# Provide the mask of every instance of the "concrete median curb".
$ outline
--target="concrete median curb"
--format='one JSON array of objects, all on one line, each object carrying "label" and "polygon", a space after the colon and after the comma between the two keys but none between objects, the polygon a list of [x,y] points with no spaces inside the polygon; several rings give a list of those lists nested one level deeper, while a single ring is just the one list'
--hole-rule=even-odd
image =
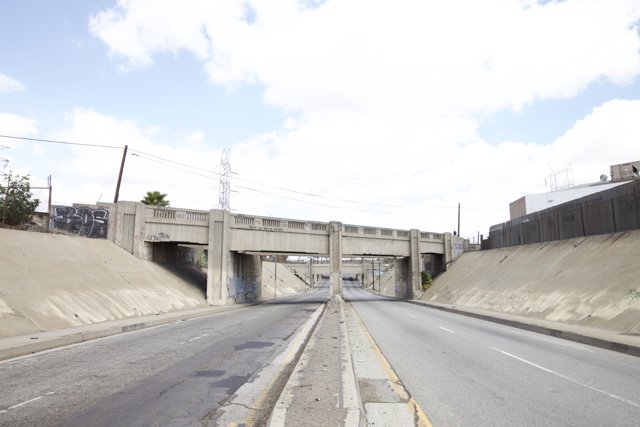
[{"label": "concrete median curb", "polygon": [[351,341],[352,363],[363,413],[362,418],[367,425],[402,425],[422,427],[432,427],[431,421],[408,391],[383,353],[369,333],[353,304],[345,304],[345,326]]},{"label": "concrete median curb", "polygon": [[[603,338],[576,331],[567,330],[571,325],[555,324],[556,327],[547,326],[536,322],[536,319],[519,320],[502,316],[498,313],[494,314],[482,313],[475,311],[471,311],[452,306],[439,305],[417,300],[407,300],[410,304],[420,305],[439,310],[463,315],[534,332],[581,343],[614,351],[638,357],[640,357],[640,337],[637,337],[638,345],[621,340],[612,338]],[[566,330],[560,327],[566,325]]]},{"label": "concrete median curb", "polygon": [[268,425],[268,421],[272,414],[273,407],[277,405],[276,401],[285,388],[287,383],[305,350],[310,339],[314,333],[326,309],[327,302],[325,300],[296,331],[288,341],[283,351],[270,363],[262,368],[236,391],[232,399],[224,404],[219,410],[221,414],[216,420],[216,425],[235,425],[239,426],[260,425]]}]

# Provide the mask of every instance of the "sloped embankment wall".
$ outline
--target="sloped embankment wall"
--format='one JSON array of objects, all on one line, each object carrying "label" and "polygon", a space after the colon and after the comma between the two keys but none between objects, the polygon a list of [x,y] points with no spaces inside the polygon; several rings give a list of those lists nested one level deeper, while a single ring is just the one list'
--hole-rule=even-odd
[{"label": "sloped embankment wall", "polygon": [[464,254],[448,271],[436,278],[432,287],[423,295],[422,300],[543,319],[611,330],[622,333],[640,334],[640,231],[625,232],[504,248]]},{"label": "sloped embankment wall", "polygon": [[74,237],[59,235],[0,229],[0,337],[39,331],[51,330],[136,316],[206,306],[205,294],[201,289],[158,264],[138,259],[107,240]]},{"label": "sloped embankment wall", "polygon": [[262,300],[272,299],[278,297],[299,293],[303,293],[305,290],[306,283],[299,277],[286,265],[279,263],[276,268],[275,263],[263,261],[262,264]]}]

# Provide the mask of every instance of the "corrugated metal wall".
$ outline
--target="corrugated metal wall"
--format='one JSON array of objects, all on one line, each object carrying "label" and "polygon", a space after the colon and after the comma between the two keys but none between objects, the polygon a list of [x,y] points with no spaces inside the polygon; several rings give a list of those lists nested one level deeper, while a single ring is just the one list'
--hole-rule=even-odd
[{"label": "corrugated metal wall", "polygon": [[483,247],[493,249],[502,247],[564,239],[640,229],[640,180],[634,180],[627,184],[587,196],[553,207],[492,226],[489,235],[488,244]]}]

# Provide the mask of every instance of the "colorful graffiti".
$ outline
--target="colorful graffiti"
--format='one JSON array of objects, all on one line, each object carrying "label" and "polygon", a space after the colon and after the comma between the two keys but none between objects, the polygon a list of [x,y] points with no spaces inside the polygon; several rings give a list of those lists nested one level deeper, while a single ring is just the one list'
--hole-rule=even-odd
[{"label": "colorful graffiti", "polygon": [[107,209],[94,209],[86,207],[52,206],[52,226],[54,230],[60,231],[65,233],[94,238],[107,238],[108,221],[109,213]]}]

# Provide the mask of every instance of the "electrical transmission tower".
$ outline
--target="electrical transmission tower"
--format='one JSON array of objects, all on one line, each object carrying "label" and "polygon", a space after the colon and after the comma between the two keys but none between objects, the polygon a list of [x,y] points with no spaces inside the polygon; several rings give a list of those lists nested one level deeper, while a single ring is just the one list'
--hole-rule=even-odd
[{"label": "electrical transmission tower", "polygon": [[221,171],[220,175],[219,198],[219,208],[228,211],[230,210],[230,182],[231,166],[229,156],[230,158],[230,152],[229,148],[225,148],[222,153],[220,167]]}]

